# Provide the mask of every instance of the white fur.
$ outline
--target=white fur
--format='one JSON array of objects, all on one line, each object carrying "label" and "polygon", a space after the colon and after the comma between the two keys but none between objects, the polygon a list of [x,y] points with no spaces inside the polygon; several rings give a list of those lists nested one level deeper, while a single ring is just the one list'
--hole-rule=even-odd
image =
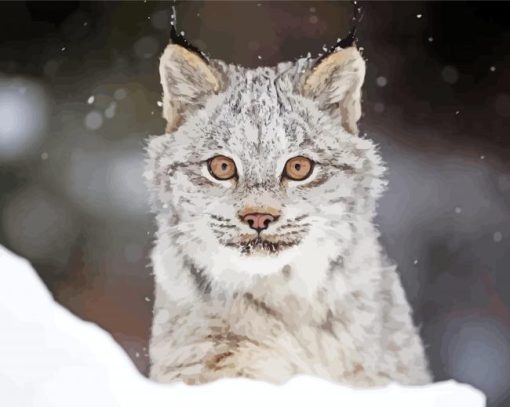
[{"label": "white fur", "polygon": [[[430,381],[424,350],[395,268],[386,262],[373,221],[377,200],[385,186],[383,165],[372,142],[352,134],[359,116],[360,93],[364,64],[356,50],[326,60],[328,65],[312,69],[313,61],[304,59],[270,68],[248,70],[214,61],[209,66],[186,55],[186,50],[164,53],[161,68],[163,78],[174,75],[164,86],[165,100],[175,106],[186,106],[186,110],[164,110],[172,133],[150,139],[146,175],[158,224],[157,240],[152,257],[157,286],[151,346],[151,378],[164,382],[180,379],[194,384],[229,376],[242,376],[280,382],[297,373],[308,373],[344,383],[361,386],[378,385],[394,380],[415,385]],[[238,239],[255,234],[238,215],[247,207],[273,211],[280,216],[260,236],[279,243],[275,253],[245,248]],[[316,162],[312,175],[304,181],[292,181],[281,179],[286,160],[301,154]],[[210,175],[204,161],[219,154],[233,158],[239,178],[220,182]],[[200,65],[194,74],[189,62]],[[207,79],[193,78],[193,74],[206,75]],[[336,79],[328,82],[327,74]]]}]

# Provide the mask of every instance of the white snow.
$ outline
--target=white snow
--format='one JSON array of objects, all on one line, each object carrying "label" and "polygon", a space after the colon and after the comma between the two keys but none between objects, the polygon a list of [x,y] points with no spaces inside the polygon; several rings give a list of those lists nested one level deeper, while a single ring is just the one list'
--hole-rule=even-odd
[{"label": "white snow", "polygon": [[91,111],[86,115],[84,120],[84,124],[86,128],[92,130],[96,130],[98,129],[102,126],[103,122],[103,117],[101,113],[102,112],[95,111]]},{"label": "white snow", "polygon": [[0,320],[3,324],[0,339],[0,405],[22,407],[34,406],[43,407],[120,406],[124,407],[213,406],[260,406],[265,405],[288,406],[340,406],[414,407],[449,406],[480,407],[485,405],[485,396],[470,386],[449,381],[421,387],[405,387],[393,384],[383,388],[365,390],[353,389],[315,378],[300,376],[281,386],[243,379],[227,379],[200,386],[190,386],[182,384],[158,385],[141,376],[128,357],[110,335],[93,323],[83,321],[55,302],[28,262],[0,246]]},{"label": "white snow", "polygon": [[376,82],[377,86],[382,87],[386,86],[387,84],[387,78],[383,76],[380,76],[376,78]]},{"label": "white snow", "polygon": [[0,161],[15,160],[28,155],[41,143],[47,129],[49,121],[49,105],[45,90],[40,84],[31,80],[18,78],[5,78],[0,75]]},{"label": "white snow", "polygon": [[116,100],[120,100],[124,99],[127,95],[127,93],[126,89],[122,88],[118,88],[114,93],[114,97]]},{"label": "white snow", "polygon": [[104,116],[109,119],[112,119],[115,115],[117,105],[115,101],[112,101],[106,109],[105,108]]}]

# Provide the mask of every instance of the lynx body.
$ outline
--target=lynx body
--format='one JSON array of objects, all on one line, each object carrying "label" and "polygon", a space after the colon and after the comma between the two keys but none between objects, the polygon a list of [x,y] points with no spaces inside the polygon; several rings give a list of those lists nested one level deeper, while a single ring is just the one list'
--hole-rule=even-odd
[{"label": "lynx body", "polygon": [[154,312],[150,350],[152,379],[161,382],[182,380],[188,383],[202,383],[224,377],[242,377],[281,382],[296,374],[310,374],[354,386],[372,386],[394,381],[409,384],[421,384],[431,381],[423,348],[395,267],[387,261],[378,241],[378,233],[373,222],[377,200],[385,187],[384,168],[373,142],[358,136],[357,123],[361,113],[360,100],[366,63],[354,47],[338,50],[319,62],[307,58],[269,68],[247,69],[205,59],[179,45],[169,45],[161,58],[160,71],[164,93],[163,108],[168,125],[166,134],[150,139],[146,174],[158,227],[152,259],[156,281]]}]

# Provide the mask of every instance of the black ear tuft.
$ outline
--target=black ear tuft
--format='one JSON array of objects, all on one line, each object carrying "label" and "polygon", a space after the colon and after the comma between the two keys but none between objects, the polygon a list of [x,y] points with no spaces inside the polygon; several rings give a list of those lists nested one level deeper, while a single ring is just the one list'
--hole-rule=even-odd
[{"label": "black ear tuft", "polygon": [[353,25],[347,37],[340,39],[332,46],[322,55],[316,60],[314,66],[319,65],[323,60],[336,51],[340,49],[343,49],[355,46],[357,38],[356,36],[357,24],[361,21],[362,17],[362,10],[361,6],[357,1],[353,1],[354,10],[353,15]]},{"label": "black ear tuft", "polygon": [[199,48],[188,42],[184,36],[177,32],[175,25],[175,21],[172,21],[171,27],[170,34],[171,43],[178,45],[184,48],[189,51],[195,53],[199,57],[206,63],[209,64],[209,60],[205,55]]}]

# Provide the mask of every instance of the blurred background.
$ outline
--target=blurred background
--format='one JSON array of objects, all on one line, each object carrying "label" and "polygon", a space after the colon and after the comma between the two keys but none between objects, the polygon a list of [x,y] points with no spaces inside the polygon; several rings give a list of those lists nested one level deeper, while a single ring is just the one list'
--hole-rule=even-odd
[{"label": "blurred background", "polygon": [[[142,179],[144,141],[148,136],[164,132],[157,59],[168,42],[172,2],[1,2],[0,9],[0,243],[29,259],[57,299],[74,313],[107,329],[128,353],[143,374],[148,372],[147,346],[151,316],[153,282],[148,256],[155,232]],[[452,378],[475,385],[488,395],[491,406],[510,406],[510,24],[508,3],[446,2],[379,2],[364,3],[358,37],[367,65],[361,132],[377,142],[388,165],[390,186],[380,205],[378,220],[387,252],[398,263],[401,277],[421,331],[436,380]],[[314,57],[350,30],[353,5],[347,2],[296,1],[292,2],[195,2],[177,2],[177,26],[190,41],[214,58],[249,66],[270,65],[311,53]]]}]

